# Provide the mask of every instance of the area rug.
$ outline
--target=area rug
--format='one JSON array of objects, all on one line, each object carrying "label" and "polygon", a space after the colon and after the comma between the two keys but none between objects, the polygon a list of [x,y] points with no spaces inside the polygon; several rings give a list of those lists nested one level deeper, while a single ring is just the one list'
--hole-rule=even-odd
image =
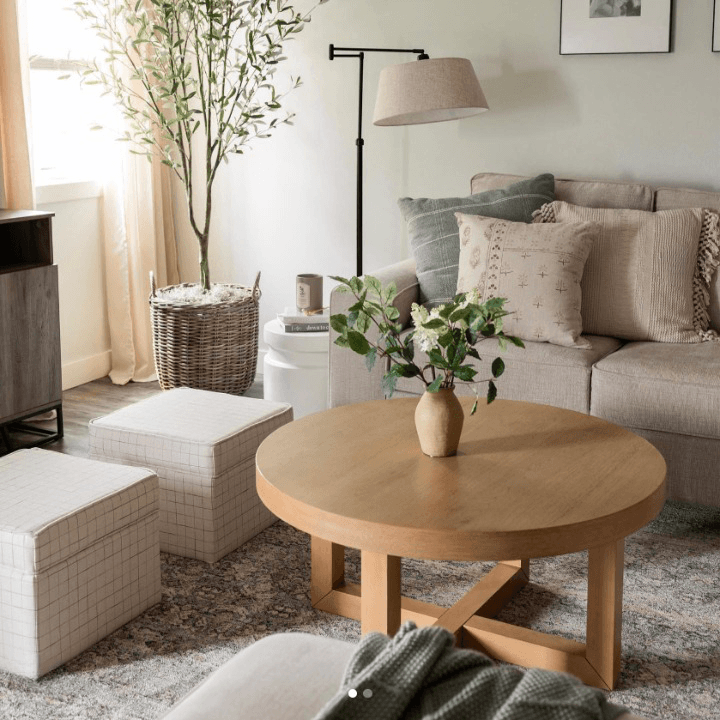
[{"label": "area rug", "polygon": [[[0,717],[5,719],[60,720],[68,719],[149,720],[161,717],[181,696],[244,647],[267,634],[300,631],[357,641],[360,634],[357,622],[312,610],[309,601],[309,541],[307,536],[280,521],[214,565],[163,554],[163,601],[62,667],[36,682],[0,673]],[[612,700],[646,717],[661,720],[695,720],[720,716],[720,509],[669,503],[657,520],[627,540],[626,551],[622,671],[618,689],[610,694]],[[587,554],[579,554],[531,561],[531,582],[503,612],[499,619],[584,641]],[[442,605],[451,605],[490,568],[490,564],[403,560],[404,594]],[[348,550],[347,573],[356,582],[359,568],[359,553]]]}]

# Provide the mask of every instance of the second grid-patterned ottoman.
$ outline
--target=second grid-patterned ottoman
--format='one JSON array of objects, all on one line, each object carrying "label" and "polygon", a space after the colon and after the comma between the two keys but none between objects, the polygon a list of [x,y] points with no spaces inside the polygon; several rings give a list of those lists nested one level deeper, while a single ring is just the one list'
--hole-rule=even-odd
[{"label": "second grid-patterned ottoman", "polygon": [[64,663],[161,600],[160,553],[158,531],[158,480],[153,472],[144,468],[123,467],[39,449],[20,450],[0,458],[0,668],[35,679]]},{"label": "second grid-patterned ottoman", "polygon": [[259,499],[255,487],[255,455],[259,445],[270,433],[293,419],[291,405],[201,390],[180,388],[164,392],[90,422],[90,456],[102,460],[150,468],[157,473],[160,484],[160,549],[170,553],[215,562],[274,522],[275,518]]}]

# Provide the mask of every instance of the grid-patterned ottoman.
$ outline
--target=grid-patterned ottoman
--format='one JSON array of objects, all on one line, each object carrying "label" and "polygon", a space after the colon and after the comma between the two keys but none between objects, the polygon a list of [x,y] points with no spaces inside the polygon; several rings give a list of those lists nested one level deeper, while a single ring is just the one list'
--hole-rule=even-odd
[{"label": "grid-patterned ottoman", "polygon": [[61,665],[160,600],[161,596],[158,514],[158,481],[153,471],[98,462],[41,449],[21,450],[0,458],[0,668],[35,679]]},{"label": "grid-patterned ottoman", "polygon": [[160,485],[160,549],[173,554],[215,562],[273,523],[276,519],[258,498],[255,486],[255,454],[262,440],[275,430],[293,419],[292,406],[285,404],[196,389],[176,388],[159,394],[90,422],[90,456],[107,461],[152,468],[158,474]]}]

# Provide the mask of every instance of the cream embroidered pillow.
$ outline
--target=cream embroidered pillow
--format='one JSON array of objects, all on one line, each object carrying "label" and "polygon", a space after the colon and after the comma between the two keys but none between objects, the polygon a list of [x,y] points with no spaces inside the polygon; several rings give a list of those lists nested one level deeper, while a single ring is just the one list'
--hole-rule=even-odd
[{"label": "cream embroidered pillow", "polygon": [[456,213],[459,226],[460,254],[457,293],[477,288],[483,301],[496,297],[507,298],[506,308],[511,314],[504,319],[504,330],[523,339],[571,347],[588,348],[591,344],[582,337],[581,294],[580,282],[587,257],[601,227],[595,222],[550,225],[518,223],[475,215]]},{"label": "cream embroidered pillow", "polygon": [[717,254],[710,251],[718,246],[719,218],[718,213],[701,209],[682,209],[653,212],[637,210],[588,208],[563,202],[552,202],[537,211],[534,222],[560,224],[593,221],[601,223],[601,232],[590,253],[582,281],[583,302],[582,307],[584,332],[636,341],[652,341],[678,343],[692,343],[719,338],[709,327],[708,302],[708,281],[718,262]]}]

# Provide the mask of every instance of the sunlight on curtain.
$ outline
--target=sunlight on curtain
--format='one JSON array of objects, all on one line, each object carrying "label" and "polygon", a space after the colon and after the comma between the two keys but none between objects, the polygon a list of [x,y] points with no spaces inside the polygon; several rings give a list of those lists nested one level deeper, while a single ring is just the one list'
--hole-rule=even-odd
[{"label": "sunlight on curtain", "polygon": [[23,0],[0,0],[0,207],[11,209],[31,209],[35,208],[29,143],[28,120],[28,68],[22,19],[23,7],[19,4]]},{"label": "sunlight on curtain", "polygon": [[152,334],[148,303],[150,270],[154,271],[159,286],[179,282],[177,266],[169,169],[156,159],[149,163],[145,157],[134,155],[118,143],[113,164],[119,171],[106,179],[104,186],[104,225],[107,291],[112,353],[111,381],[122,385],[130,380],[147,381],[156,379],[152,347]]},{"label": "sunlight on curtain", "polygon": [[[98,93],[98,86],[79,86],[76,76],[52,85],[53,75],[57,77],[68,62],[92,59],[102,47],[93,31],[86,28],[75,14],[69,10],[70,0],[25,0],[28,4],[33,91],[34,126],[38,151],[38,172],[49,182],[54,178],[77,179],[78,172],[103,184],[103,219],[107,305],[112,355],[111,380],[119,385],[132,381],[147,381],[156,379],[152,348],[152,335],[148,304],[150,271],[154,271],[159,285],[179,283],[170,184],[170,170],[156,159],[151,161],[131,153],[129,143],[115,142],[123,127],[123,117]],[[89,129],[97,123],[107,130],[98,133]],[[55,114],[47,111],[48,103],[54,97]],[[41,105],[46,111],[40,115]]]}]

